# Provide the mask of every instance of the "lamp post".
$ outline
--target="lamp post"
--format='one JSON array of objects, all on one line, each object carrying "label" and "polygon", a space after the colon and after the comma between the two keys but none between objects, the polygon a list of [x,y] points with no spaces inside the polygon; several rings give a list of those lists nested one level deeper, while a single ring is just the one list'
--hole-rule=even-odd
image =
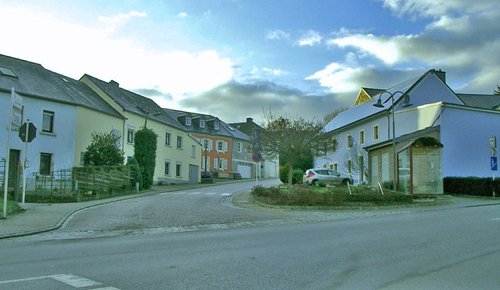
[{"label": "lamp post", "polygon": [[[390,100],[391,100],[391,106],[390,108],[392,116],[392,138],[393,172],[393,190],[396,190],[397,179],[396,174],[397,176],[397,168],[396,170],[397,162],[396,160],[397,156],[396,152],[395,127],[395,108],[394,104],[395,104],[394,98],[396,94],[400,94],[403,96],[408,96],[408,98],[404,99],[402,106],[404,108],[408,107],[412,105],[409,101],[409,95],[408,95],[401,91],[397,91],[391,92],[384,89],[379,95],[377,102],[372,106],[379,108],[385,108],[384,104]],[[390,95],[387,100],[382,102],[381,96],[386,93]]]}]

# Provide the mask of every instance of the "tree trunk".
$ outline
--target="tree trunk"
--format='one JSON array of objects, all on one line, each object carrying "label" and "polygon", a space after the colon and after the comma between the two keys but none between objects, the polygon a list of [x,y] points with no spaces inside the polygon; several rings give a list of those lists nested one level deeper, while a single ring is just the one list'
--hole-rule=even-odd
[{"label": "tree trunk", "polygon": [[289,162],[288,165],[289,169],[288,167],[288,188],[290,189],[292,187],[293,171],[293,166],[292,162]]}]

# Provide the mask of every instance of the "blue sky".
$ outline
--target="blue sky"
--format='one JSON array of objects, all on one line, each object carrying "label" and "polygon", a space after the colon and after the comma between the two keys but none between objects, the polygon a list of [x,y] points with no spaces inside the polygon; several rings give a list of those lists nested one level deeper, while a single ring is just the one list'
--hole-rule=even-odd
[{"label": "blue sky", "polygon": [[2,15],[0,19],[0,53],[39,63],[49,69],[77,79],[86,73],[107,81],[114,79],[123,87],[149,97],[166,107],[216,115],[227,122],[240,122],[249,116],[260,122],[270,109],[275,114],[321,120],[325,114],[343,106],[352,106],[360,87],[387,88],[407,79],[415,77],[430,69],[442,69],[446,71],[449,86],[457,92],[492,93],[500,79],[500,30],[498,24],[500,9],[496,0],[308,0],[272,0],[122,1],[79,1],[20,1],[0,0]]}]

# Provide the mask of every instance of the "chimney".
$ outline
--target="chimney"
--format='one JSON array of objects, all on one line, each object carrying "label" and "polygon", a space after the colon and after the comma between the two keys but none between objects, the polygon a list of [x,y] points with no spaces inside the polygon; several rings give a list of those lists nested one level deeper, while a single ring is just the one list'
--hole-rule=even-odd
[{"label": "chimney", "polygon": [[249,117],[247,119],[246,117],[246,122],[249,123],[253,123],[253,119]]},{"label": "chimney", "polygon": [[446,72],[441,70],[441,69],[437,70],[434,70],[434,72],[438,78],[440,78],[442,82],[446,84]]},{"label": "chimney", "polygon": [[113,80],[112,79],[109,83],[109,84],[119,87],[119,83]]}]

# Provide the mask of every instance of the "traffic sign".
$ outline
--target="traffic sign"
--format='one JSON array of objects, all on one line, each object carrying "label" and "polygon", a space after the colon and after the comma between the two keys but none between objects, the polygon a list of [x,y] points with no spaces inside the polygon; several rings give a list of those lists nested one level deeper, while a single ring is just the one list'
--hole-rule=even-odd
[{"label": "traffic sign", "polygon": [[33,123],[29,122],[27,123],[23,123],[19,130],[19,136],[22,141],[26,143],[27,141],[28,143],[31,142],[36,136],[36,128]]},{"label": "traffic sign", "polygon": [[262,154],[259,152],[254,152],[252,156],[252,160],[255,162],[260,162],[262,159]]},{"label": "traffic sign", "polygon": [[496,156],[492,156],[491,159],[491,170],[493,171],[497,171],[498,169],[498,161]]}]

